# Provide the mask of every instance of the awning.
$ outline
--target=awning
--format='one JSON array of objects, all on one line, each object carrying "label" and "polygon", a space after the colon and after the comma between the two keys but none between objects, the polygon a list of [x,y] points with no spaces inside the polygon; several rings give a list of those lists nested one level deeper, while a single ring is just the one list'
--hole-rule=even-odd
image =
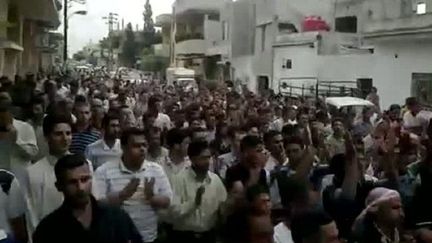
[{"label": "awning", "polygon": [[18,51],[22,52],[24,49],[23,47],[19,45],[15,42],[7,40],[0,40],[0,49],[6,49]]},{"label": "awning", "polygon": [[18,3],[24,17],[24,18],[32,20],[40,21],[46,23],[50,27],[55,29],[59,27],[60,23],[60,16],[58,12],[57,5],[57,0],[18,0]]}]

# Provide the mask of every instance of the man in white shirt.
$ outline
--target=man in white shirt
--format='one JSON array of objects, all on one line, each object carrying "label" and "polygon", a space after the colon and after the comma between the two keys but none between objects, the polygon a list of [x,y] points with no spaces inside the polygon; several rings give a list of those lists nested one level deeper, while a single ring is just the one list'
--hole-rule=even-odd
[{"label": "man in white shirt", "polygon": [[169,154],[166,158],[161,164],[165,171],[171,183],[173,182],[173,178],[180,172],[186,168],[190,167],[191,163],[187,155],[187,152],[190,141],[189,137],[185,131],[178,128],[174,128],[167,132],[166,138],[166,142],[169,150]]},{"label": "man in white shirt", "polygon": [[268,131],[264,136],[264,140],[266,148],[266,149],[270,151],[270,156],[266,163],[265,167],[264,167],[267,173],[269,174],[275,169],[288,164],[288,159],[285,152],[283,138],[281,133],[277,131]]},{"label": "man in white shirt", "polygon": [[21,189],[20,185],[18,181],[13,174],[6,170],[0,169],[0,228],[5,234],[12,235],[14,239],[20,242],[27,242],[28,239],[26,227],[25,213],[27,209],[26,204],[24,197],[24,193]]},{"label": "man in white shirt", "polygon": [[229,134],[231,142],[231,152],[219,156],[217,160],[217,164],[215,166],[219,176],[224,179],[225,179],[226,171],[232,166],[240,162],[240,147],[241,141],[246,135],[246,131],[242,130],[239,128],[232,127],[230,130]]},{"label": "man in white shirt", "polygon": [[408,110],[403,116],[403,126],[404,130],[408,131],[408,132],[416,134],[418,136],[426,136],[427,128],[432,117],[432,112],[424,110],[422,108],[418,101],[415,97],[407,98],[406,103]]},{"label": "man in white shirt", "polygon": [[97,140],[97,141],[87,146],[85,153],[86,157],[92,164],[95,170],[99,167],[105,163],[109,161],[120,161],[122,153],[120,141],[119,137],[121,132],[120,125],[120,118],[114,114],[109,113],[103,118],[102,122],[102,126],[104,131],[104,135],[102,139]]},{"label": "man in white shirt", "polygon": [[112,204],[119,205],[130,215],[142,237],[144,242],[154,242],[157,238],[158,221],[157,210],[168,208],[171,202],[172,196],[172,192],[169,181],[162,167],[154,162],[150,162],[146,160],[147,142],[145,136],[145,132],[136,128],[132,128],[123,132],[121,139],[123,154],[122,160],[107,162],[98,168],[95,174],[95,181],[97,189],[96,198],[105,200]]},{"label": "man in white shirt", "polygon": [[[0,168],[3,169],[10,170],[15,175],[17,179],[23,187],[27,185],[26,176],[26,169],[30,164],[32,159],[38,154],[38,150],[36,136],[34,130],[30,124],[14,119],[10,111],[12,102],[11,98],[7,92],[0,92]],[[28,189],[24,188],[22,189],[25,191]]]},{"label": "man in white shirt", "polygon": [[69,153],[69,149],[72,139],[72,123],[70,116],[66,116],[50,114],[45,117],[43,123],[43,132],[49,148],[49,154],[38,161],[27,169],[27,173],[29,184],[30,208],[31,222],[34,229],[42,219],[60,206],[63,202],[63,195],[59,192],[55,186],[56,179],[54,173],[54,166],[60,158]]},{"label": "man in white shirt", "polygon": [[192,162],[192,166],[180,172],[174,179],[173,187],[174,189],[174,199],[170,210],[173,223],[173,230],[171,242],[197,242],[214,243],[216,239],[215,235],[215,231],[219,218],[221,206],[227,199],[227,193],[224,185],[217,175],[209,171],[211,153],[207,141],[195,141],[190,144],[188,150],[188,155]]},{"label": "man in white shirt", "polygon": [[157,127],[151,127],[147,129],[146,130],[146,137],[149,144],[148,150],[148,154],[147,159],[152,162],[155,162],[161,165],[162,165],[165,160],[166,162],[168,155],[169,157],[169,153],[168,149],[164,148],[162,145],[161,129]]},{"label": "man in white shirt", "polygon": [[157,96],[153,96],[149,98],[148,107],[148,113],[152,116],[156,117],[155,121],[154,122],[154,126],[159,127],[162,131],[171,129],[171,120],[169,116],[161,112],[162,110],[162,103],[163,103],[161,98]]}]

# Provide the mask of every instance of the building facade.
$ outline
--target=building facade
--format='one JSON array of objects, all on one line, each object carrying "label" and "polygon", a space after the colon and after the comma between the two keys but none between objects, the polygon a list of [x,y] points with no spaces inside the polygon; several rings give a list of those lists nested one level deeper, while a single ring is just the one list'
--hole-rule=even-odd
[{"label": "building facade", "polygon": [[52,62],[52,46],[50,46],[50,37],[49,30],[57,28],[60,24],[58,12],[61,5],[57,0],[18,0],[14,1],[10,0],[0,0],[0,76],[4,75],[13,78],[14,75],[19,74],[23,75],[28,72],[35,73],[42,70],[51,68]]}]

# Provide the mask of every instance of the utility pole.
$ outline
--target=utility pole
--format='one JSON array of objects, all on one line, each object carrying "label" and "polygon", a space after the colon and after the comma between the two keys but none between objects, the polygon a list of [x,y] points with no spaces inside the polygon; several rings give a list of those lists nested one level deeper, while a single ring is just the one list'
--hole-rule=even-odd
[{"label": "utility pole", "polygon": [[63,6],[64,10],[64,18],[63,22],[64,28],[64,38],[63,55],[63,64],[65,67],[66,69],[66,65],[68,57],[68,0],[64,0]]},{"label": "utility pole", "polygon": [[114,24],[117,24],[118,22],[118,15],[119,14],[110,12],[108,15],[108,16],[103,17],[104,20],[107,20],[108,30],[109,49],[108,60],[108,70],[111,71],[113,67],[113,55],[114,57],[113,48],[113,36]]}]

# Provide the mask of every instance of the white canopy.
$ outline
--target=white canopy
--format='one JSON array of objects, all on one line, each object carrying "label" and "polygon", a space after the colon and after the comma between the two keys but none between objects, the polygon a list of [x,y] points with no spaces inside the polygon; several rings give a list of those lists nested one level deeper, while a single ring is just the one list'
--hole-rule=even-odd
[{"label": "white canopy", "polygon": [[371,102],[370,101],[359,98],[353,97],[329,97],[327,98],[326,99],[326,103],[327,105],[331,105],[337,107],[338,109],[342,107],[353,106],[373,106],[375,105]]}]

